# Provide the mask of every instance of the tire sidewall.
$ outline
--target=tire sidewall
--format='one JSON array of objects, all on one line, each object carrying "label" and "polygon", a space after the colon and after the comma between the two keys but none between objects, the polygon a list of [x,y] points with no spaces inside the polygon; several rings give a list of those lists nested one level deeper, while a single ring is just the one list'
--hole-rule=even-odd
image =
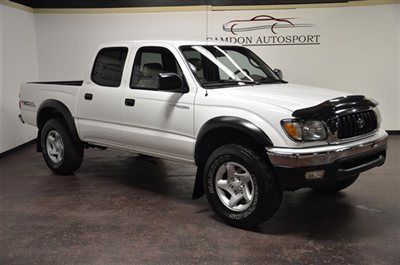
[{"label": "tire sidewall", "polygon": [[[66,151],[66,137],[64,129],[60,123],[60,122],[54,119],[52,119],[47,122],[44,126],[41,133],[41,142],[40,140],[43,156],[48,166],[53,169],[57,169],[61,167],[63,164],[65,160]],[[57,163],[56,163],[51,160],[47,151],[46,144],[47,137],[50,132],[53,130],[59,133],[61,137],[63,143],[64,151],[64,155],[61,161]]]},{"label": "tire sidewall", "polygon": [[[210,157],[210,163],[208,166],[206,163],[206,178],[206,193],[211,205],[217,207],[219,212],[225,217],[234,220],[242,220],[246,218],[252,214],[255,210],[257,205],[259,194],[259,187],[255,173],[256,171],[249,160],[236,152],[236,150],[233,149],[231,153],[221,154],[217,153],[215,157]],[[250,174],[252,178],[254,187],[253,194],[253,200],[249,207],[241,212],[233,211],[226,207],[224,203],[220,199],[216,190],[216,182],[215,180],[217,171],[221,166],[228,162],[235,162],[241,165],[247,169]]]},{"label": "tire sidewall", "polygon": [[[82,162],[84,153],[83,150],[83,145],[74,141],[71,135],[65,122],[61,119],[50,119],[46,123],[42,129],[41,134],[40,143],[44,159],[49,168],[55,173],[59,175],[66,175],[71,174],[79,168]],[[58,163],[54,163],[50,158],[47,152],[46,145],[46,138],[50,130],[56,130],[60,135],[63,142],[64,148],[64,155],[62,160]]]}]

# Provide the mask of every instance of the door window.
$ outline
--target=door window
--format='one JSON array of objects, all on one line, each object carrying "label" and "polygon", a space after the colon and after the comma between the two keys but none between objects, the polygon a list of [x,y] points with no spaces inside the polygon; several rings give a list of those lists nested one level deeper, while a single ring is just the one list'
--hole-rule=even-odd
[{"label": "door window", "polygon": [[102,86],[113,87],[119,87],[121,82],[122,75],[125,62],[128,51],[128,48],[124,47],[114,47],[110,48],[104,48],[100,50],[95,60],[91,75],[91,80],[98,85]]},{"label": "door window", "polygon": [[184,81],[183,73],[174,55],[167,48],[159,47],[142,47],[137,51],[135,59],[131,78],[130,87],[134,89],[159,90],[164,90],[159,84],[159,73],[174,73],[181,77]]}]

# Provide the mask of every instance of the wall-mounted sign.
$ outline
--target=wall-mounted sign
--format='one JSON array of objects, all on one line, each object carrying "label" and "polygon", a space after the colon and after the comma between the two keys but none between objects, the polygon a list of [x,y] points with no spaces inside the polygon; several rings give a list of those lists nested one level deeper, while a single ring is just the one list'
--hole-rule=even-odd
[{"label": "wall-mounted sign", "polygon": [[206,40],[218,41],[222,41],[240,44],[247,46],[270,46],[293,45],[320,45],[321,35],[304,31],[305,28],[315,28],[315,24],[305,23],[297,23],[298,18],[285,18],[275,17],[268,15],[258,15],[248,19],[238,19],[230,20],[222,25],[222,31],[220,36],[208,36]]}]

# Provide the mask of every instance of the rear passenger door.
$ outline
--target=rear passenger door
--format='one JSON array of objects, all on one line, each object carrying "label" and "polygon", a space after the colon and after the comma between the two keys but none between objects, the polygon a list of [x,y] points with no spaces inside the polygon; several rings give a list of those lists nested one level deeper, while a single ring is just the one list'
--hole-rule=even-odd
[{"label": "rear passenger door", "polygon": [[90,79],[86,80],[83,85],[78,96],[78,129],[81,137],[84,141],[108,145],[109,146],[122,146],[123,144],[120,128],[120,101],[123,89],[123,74],[128,52],[128,47],[107,47],[101,49],[94,60],[90,75]]},{"label": "rear passenger door", "polygon": [[[134,58],[131,58],[131,78],[124,91],[122,99],[127,100],[134,104],[124,104],[121,111],[122,127],[122,132],[124,140],[128,148],[141,152],[168,158],[176,158],[179,160],[193,160],[194,138],[193,120],[194,108],[195,87],[188,78],[189,75],[187,67],[182,67],[184,63],[183,59],[175,48],[167,45],[151,46],[144,45],[137,48]],[[174,73],[180,76],[184,81],[186,91],[180,90],[172,91],[160,86],[158,77],[160,73]]]}]

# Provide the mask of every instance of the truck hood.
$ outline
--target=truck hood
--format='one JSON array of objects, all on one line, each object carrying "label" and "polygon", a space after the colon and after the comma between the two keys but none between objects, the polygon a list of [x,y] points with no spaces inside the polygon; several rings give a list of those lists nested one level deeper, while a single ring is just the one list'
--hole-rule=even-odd
[{"label": "truck hood", "polygon": [[308,86],[292,84],[263,84],[265,85],[243,86],[214,89],[215,93],[221,94],[227,97],[239,97],[254,101],[261,102],[281,107],[293,112],[296,110],[317,105],[327,100],[348,95],[347,93],[338,91]]}]

